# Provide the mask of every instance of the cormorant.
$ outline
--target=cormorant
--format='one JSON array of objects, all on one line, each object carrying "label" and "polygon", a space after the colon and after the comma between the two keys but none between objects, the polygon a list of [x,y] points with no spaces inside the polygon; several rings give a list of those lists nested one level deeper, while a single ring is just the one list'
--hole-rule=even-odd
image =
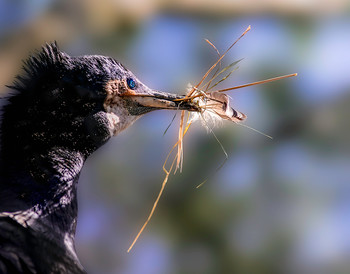
[{"label": "cormorant", "polygon": [[77,185],[80,172],[87,157],[111,138],[129,126],[137,119],[144,114],[157,109],[179,109],[195,111],[197,106],[177,100],[184,97],[150,89],[136,78],[132,72],[112,58],[98,55],[73,57],[59,50],[56,43],[45,44],[42,49],[24,63],[25,74],[19,77],[11,87],[12,91],[2,109],[0,166],[0,273],[86,273],[77,256],[74,245],[74,237],[77,221]]}]

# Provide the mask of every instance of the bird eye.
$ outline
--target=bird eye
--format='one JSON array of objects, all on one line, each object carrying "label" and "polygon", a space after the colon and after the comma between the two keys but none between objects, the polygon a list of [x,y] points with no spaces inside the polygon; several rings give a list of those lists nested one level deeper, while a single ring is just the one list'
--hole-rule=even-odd
[{"label": "bird eye", "polygon": [[136,87],[136,83],[132,78],[128,78],[127,80],[127,84],[130,89],[134,89]]}]

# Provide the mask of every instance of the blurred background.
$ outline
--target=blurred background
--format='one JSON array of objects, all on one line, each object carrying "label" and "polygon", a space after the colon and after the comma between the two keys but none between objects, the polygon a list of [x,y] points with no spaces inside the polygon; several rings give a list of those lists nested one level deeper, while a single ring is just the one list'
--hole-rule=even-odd
[{"label": "blurred background", "polygon": [[[350,273],[350,3],[346,0],[228,1],[222,0],[210,1],[182,0],[178,1],[152,0],[55,1],[51,0],[0,0],[0,80],[2,95],[9,91],[3,85],[11,83],[15,75],[21,72],[21,61],[47,41],[57,40],[61,49],[71,55],[99,54],[112,56],[129,68],[147,85],[156,89],[184,94],[188,82],[195,84],[216,59],[216,53],[203,39],[210,39],[222,53],[250,24],[253,28],[232,50],[224,60],[224,65],[243,58],[239,68],[221,87],[228,87],[298,71],[298,77],[230,92],[233,107],[248,115],[246,124],[273,136],[273,141],[244,127],[226,123],[214,131],[230,156],[222,170],[212,175],[226,157],[215,139],[199,124],[193,126],[185,140],[184,164],[183,173],[171,177],[153,218],[130,254],[126,250],[148,215],[163,180],[162,163],[177,137],[178,118],[164,137],[163,134],[175,112],[160,111],[148,114],[140,119],[130,128],[97,151],[87,162],[82,173],[79,188],[79,215],[76,246],[80,258],[89,273],[294,273]],[[194,188],[209,175],[211,179],[200,189]]]}]

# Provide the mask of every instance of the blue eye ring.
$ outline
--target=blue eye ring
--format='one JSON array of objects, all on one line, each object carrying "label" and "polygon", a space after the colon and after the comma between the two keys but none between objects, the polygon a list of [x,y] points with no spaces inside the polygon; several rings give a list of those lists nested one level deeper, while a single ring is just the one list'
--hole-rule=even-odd
[{"label": "blue eye ring", "polygon": [[136,84],[135,80],[131,78],[127,78],[127,84],[130,89],[135,89],[136,85]]}]

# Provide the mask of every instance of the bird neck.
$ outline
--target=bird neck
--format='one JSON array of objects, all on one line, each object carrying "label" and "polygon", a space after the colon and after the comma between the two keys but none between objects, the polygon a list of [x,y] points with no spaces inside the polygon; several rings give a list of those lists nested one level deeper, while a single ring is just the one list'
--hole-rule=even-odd
[{"label": "bird neck", "polygon": [[0,175],[1,182],[0,187],[0,212],[6,212],[11,214],[17,222],[24,226],[27,226],[39,231],[54,232],[57,237],[62,237],[68,234],[74,237],[77,215],[77,186],[79,175],[83,165],[85,158],[81,153],[68,150],[61,148],[54,148],[45,154],[35,155],[32,160],[29,168],[21,166],[14,166],[10,167],[6,170],[2,169]]},{"label": "bird neck", "polygon": [[[23,226],[29,227],[35,231],[41,231],[43,235],[51,235],[49,241],[54,241],[61,246],[74,246],[73,240],[75,232],[77,215],[77,185],[80,172],[87,157],[108,139],[109,133],[101,132],[106,135],[103,140],[87,131],[86,123],[94,124],[94,118],[86,119],[88,110],[80,109],[76,99],[62,96],[62,102],[53,102],[51,106],[46,106],[44,102],[34,97],[35,93],[29,89],[10,98],[10,103],[4,106],[0,129],[1,133],[0,166],[0,213],[6,214]],[[63,102],[74,102],[75,105],[66,106]]]},{"label": "bird neck", "polygon": [[[85,158],[80,153],[76,153],[62,148],[58,148],[47,152],[46,156],[33,159],[32,164],[39,168],[30,171],[17,169],[17,173],[1,173],[0,202],[0,217],[8,217],[27,230],[28,235],[28,239],[36,238],[40,239],[36,248],[43,251],[40,257],[45,256],[47,246],[53,247],[56,253],[60,254],[70,262],[74,262],[78,270],[83,269],[76,254],[74,241],[76,228],[78,207],[77,202],[77,184],[80,172]],[[23,242],[23,247],[27,244]],[[55,262],[47,262],[50,264]]]}]

